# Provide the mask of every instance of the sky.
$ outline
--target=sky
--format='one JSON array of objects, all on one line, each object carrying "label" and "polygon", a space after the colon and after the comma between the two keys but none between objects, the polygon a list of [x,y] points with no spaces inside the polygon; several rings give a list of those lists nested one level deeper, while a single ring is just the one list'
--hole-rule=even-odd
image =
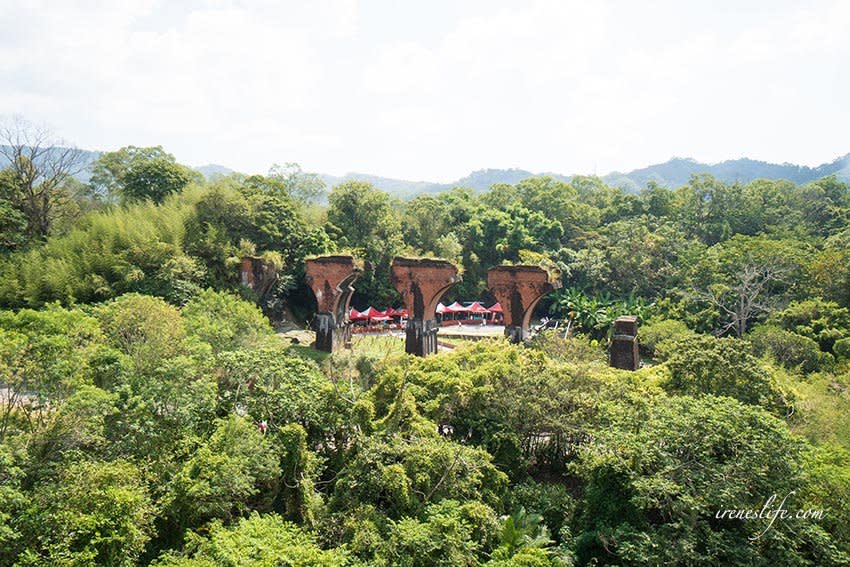
[{"label": "sky", "polygon": [[590,174],[629,170],[680,156],[710,163],[742,157],[815,166],[850,152],[850,2],[843,0],[815,2],[631,1],[399,1],[316,0],[305,2],[215,0],[51,1],[0,0],[0,117],[16,115],[48,127],[61,138],[82,148],[106,151],[129,145],[161,145],[189,166],[217,163],[248,173],[264,173],[274,163],[298,162],[305,170],[337,175],[353,172],[447,183],[478,169],[517,167],[537,173]]}]

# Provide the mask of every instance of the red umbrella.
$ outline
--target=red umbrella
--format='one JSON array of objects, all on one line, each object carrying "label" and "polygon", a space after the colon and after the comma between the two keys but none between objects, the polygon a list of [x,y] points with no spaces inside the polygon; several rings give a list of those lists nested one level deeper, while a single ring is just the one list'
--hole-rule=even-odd
[{"label": "red umbrella", "polygon": [[495,313],[503,313],[503,310],[501,305],[497,302],[489,308],[489,311]]}]

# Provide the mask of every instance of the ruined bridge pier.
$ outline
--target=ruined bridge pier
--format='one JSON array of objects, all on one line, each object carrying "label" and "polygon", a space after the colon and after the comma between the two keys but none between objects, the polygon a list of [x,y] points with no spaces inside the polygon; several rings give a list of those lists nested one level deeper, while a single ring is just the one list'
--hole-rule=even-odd
[{"label": "ruined bridge pier", "polygon": [[609,350],[609,363],[611,367],[627,370],[638,370],[640,366],[639,346],[637,336],[637,317],[633,316],[621,316],[614,321],[613,330],[613,334]]},{"label": "ruined bridge pier", "polygon": [[315,348],[326,352],[335,352],[351,341],[351,322],[348,317],[350,300],[354,290],[352,284],[362,272],[352,256],[334,255],[307,260],[305,264],[306,279],[317,300],[318,310],[312,325],[316,333]]},{"label": "ruined bridge pier", "polygon": [[502,307],[505,323],[505,334],[512,343],[519,343],[529,337],[529,324],[534,309],[542,297],[553,290],[561,287],[560,281],[556,280],[545,269],[532,265],[496,266],[488,270],[488,286],[491,292]]},{"label": "ruined bridge pier", "polygon": [[453,285],[461,281],[457,267],[448,261],[433,259],[415,259],[395,257],[392,264],[392,284],[401,295],[409,315],[406,330],[405,349],[407,353],[419,356],[427,356],[437,352],[437,334],[439,326],[436,319],[436,306],[447,290]]}]

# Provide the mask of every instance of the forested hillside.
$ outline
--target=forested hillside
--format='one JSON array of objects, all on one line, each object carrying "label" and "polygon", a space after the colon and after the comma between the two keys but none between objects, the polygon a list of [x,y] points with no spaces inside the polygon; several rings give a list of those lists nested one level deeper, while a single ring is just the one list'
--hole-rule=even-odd
[{"label": "forested hillside", "polygon": [[[833,175],[802,184],[768,179],[729,183],[701,174],[672,189],[650,182],[635,194],[594,177],[532,177],[485,190],[451,189],[402,201],[367,182],[350,181],[331,187],[292,164],[261,175],[230,174],[208,181],[160,148],[129,147],[100,154],[85,185],[51,155],[32,156],[25,143],[0,178],[0,565],[493,565],[849,565],[850,550],[850,186]],[[459,265],[464,279],[445,299],[490,299],[485,270],[506,263],[534,263],[559,273],[564,286],[539,305],[539,314],[571,321],[572,335],[540,333],[525,345],[487,339],[424,359],[363,349],[328,356],[282,338],[276,327],[307,324],[316,304],[304,282],[304,259],[343,250],[367,261],[352,305],[399,305],[388,271],[394,255],[443,257]],[[644,367],[634,373],[608,368],[605,352],[613,319],[622,314],[638,315]],[[239,284],[241,257],[258,257],[278,275],[262,295]],[[790,516],[743,518],[723,511],[776,509],[781,501]]]}]

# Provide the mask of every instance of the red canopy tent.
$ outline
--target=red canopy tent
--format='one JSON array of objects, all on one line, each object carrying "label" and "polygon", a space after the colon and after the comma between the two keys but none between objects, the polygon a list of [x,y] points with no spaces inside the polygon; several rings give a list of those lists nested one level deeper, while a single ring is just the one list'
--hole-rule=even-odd
[{"label": "red canopy tent", "polygon": [[438,303],[435,310],[437,314],[441,314],[445,312],[446,308],[446,306],[444,304],[440,303]]},{"label": "red canopy tent", "polygon": [[391,318],[384,312],[380,311],[371,306],[370,306],[360,314],[360,315],[371,321],[385,321]]},{"label": "red canopy tent", "polygon": [[497,302],[489,308],[489,311],[493,313],[503,313],[503,310],[501,305]]},{"label": "red canopy tent", "polygon": [[352,321],[362,321],[367,319],[362,313],[358,312],[355,308],[351,308],[349,314],[349,319]]},{"label": "red canopy tent", "polygon": [[445,307],[445,312],[450,313],[454,313],[469,312],[468,308],[459,303],[456,301],[450,305]]},{"label": "red canopy tent", "polygon": [[491,311],[485,307],[479,302],[475,301],[467,309],[469,313],[482,314],[488,313]]}]

